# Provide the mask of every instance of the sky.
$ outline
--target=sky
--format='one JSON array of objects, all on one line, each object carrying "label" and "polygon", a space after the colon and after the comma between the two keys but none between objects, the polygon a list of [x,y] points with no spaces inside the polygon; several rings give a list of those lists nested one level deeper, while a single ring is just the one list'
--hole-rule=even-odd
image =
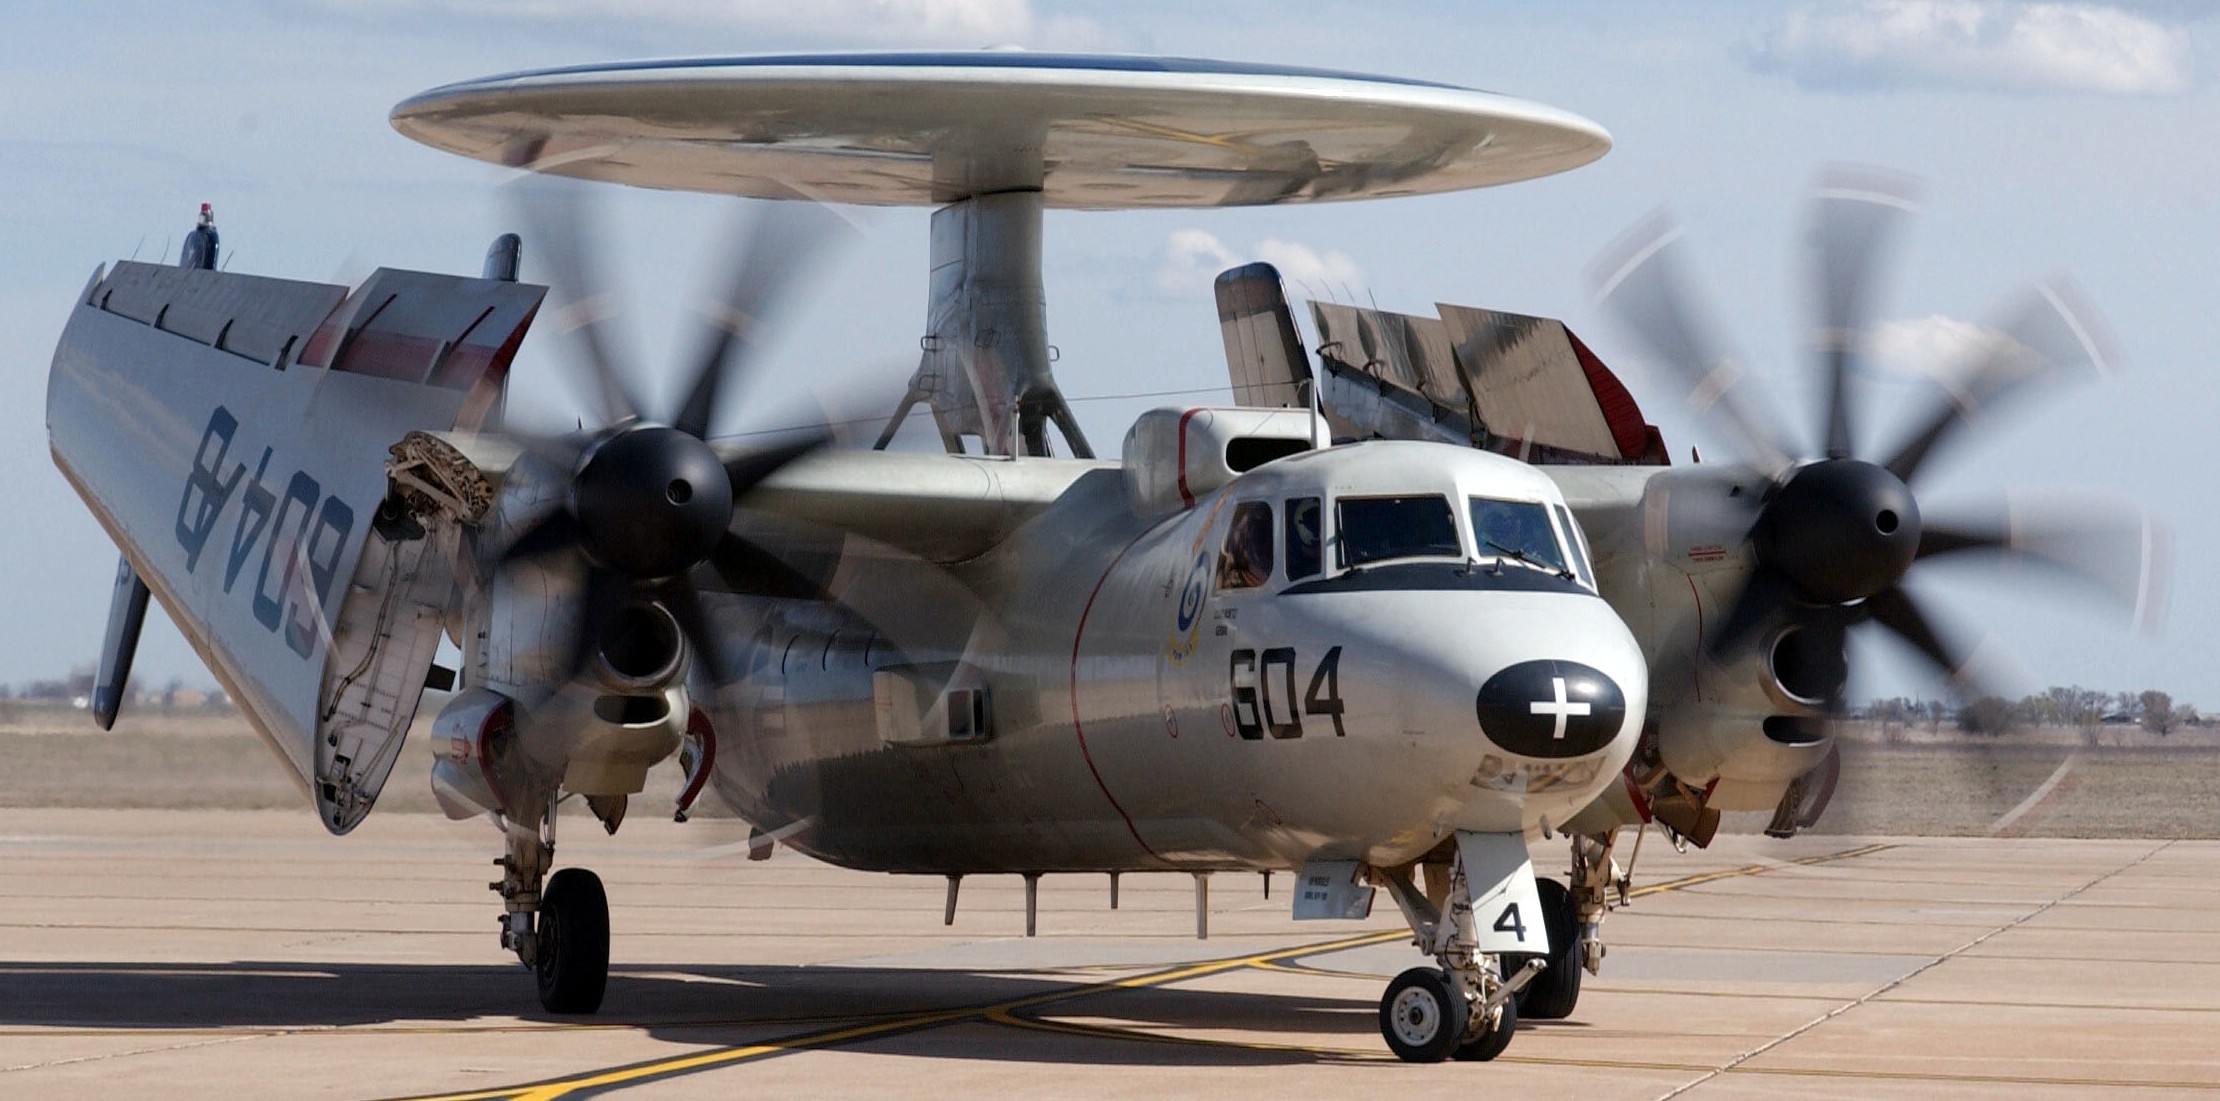
[{"label": "sky", "polygon": [[[840,48],[1023,48],[1164,54],[1328,67],[1484,88],[1572,110],[1606,126],[1616,145],[1600,162],[1558,177],[1483,191],[1365,203],[1206,211],[1050,213],[1044,272],[1060,380],[1097,448],[1111,453],[1136,414],[1152,406],[1228,401],[1209,279],[1221,268],[1260,257],[1280,265],[1294,297],[1329,297],[1424,314],[1439,300],[1562,318],[1625,378],[1676,454],[1731,455],[1731,439],[1694,418],[1594,304],[1584,272],[1623,230],[1664,206],[1678,218],[1722,326],[1765,377],[1787,434],[1814,437],[1798,241],[1807,187],[1825,164],[1882,165],[1923,179],[1924,209],[1881,300],[1892,349],[1859,384],[1870,448],[1883,447],[1922,401],[1932,352],[2033,279],[2069,272],[2109,321],[2121,362],[2113,377],[2049,395],[1971,433],[1920,493],[1931,511],[2009,490],[2093,490],[2147,506],[2169,525],[2173,565],[2160,633],[2135,633],[2116,609],[2025,576],[1922,568],[1917,585],[1967,637],[1988,637],[2012,685],[2158,689],[2220,710],[2220,518],[2212,476],[2220,399],[2220,5],[2199,0],[2029,3],[2012,0],[1826,0],[1805,4],[1132,2],[1033,0],[257,0],[189,5],[119,1],[96,9],[13,4],[0,57],[0,459],[9,507],[0,535],[0,684],[60,675],[97,657],[115,552],[50,463],[43,421],[45,373],[73,297],[99,262],[172,257],[200,201],[214,204],[231,271],[351,283],[378,265],[475,274],[489,239],[516,226],[503,171],[409,143],[385,122],[392,104],[437,84],[520,69],[611,60]],[[925,322],[925,210],[872,210],[771,349],[762,384],[725,431],[777,426],[809,392],[841,405],[906,376]],[[640,378],[663,384],[713,273],[731,200],[609,189],[601,210]],[[579,415],[548,332],[527,340],[513,376],[518,419],[553,426]],[[1852,694],[1935,694],[1936,683],[1886,643],[1859,643]],[[143,680],[211,680],[167,622],[151,622],[138,665]]]}]

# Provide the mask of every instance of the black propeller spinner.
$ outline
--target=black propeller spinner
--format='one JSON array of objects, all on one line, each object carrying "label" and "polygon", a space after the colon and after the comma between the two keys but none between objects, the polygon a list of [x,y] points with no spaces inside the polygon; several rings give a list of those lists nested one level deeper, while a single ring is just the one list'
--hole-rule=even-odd
[{"label": "black propeller spinner", "polygon": [[2149,527],[2082,520],[2061,525],[1999,522],[1940,522],[1925,516],[1911,488],[1935,448],[1980,411],[2033,381],[2054,379],[2080,363],[2105,369],[2108,361],[2094,316],[2066,284],[2046,283],[1987,341],[1907,439],[1880,462],[1855,457],[1850,374],[1867,343],[1874,275],[1913,208],[1910,180],[1870,171],[1837,171],[1822,177],[1815,196],[1811,234],[1818,300],[1817,367],[1824,375],[1823,457],[1801,461],[1739,388],[1742,368],[1713,341],[1677,257],[1678,231],[1662,215],[1638,227],[1596,269],[1600,299],[1688,390],[1692,404],[1724,421],[1768,480],[1747,533],[1757,567],[1705,646],[1715,660],[1732,657],[1769,625],[1795,625],[1772,656],[1786,688],[1801,697],[1836,708],[1847,678],[1844,633],[1869,619],[1895,634],[1945,673],[1963,682],[1967,657],[1899,583],[1919,560],[1975,552],[2026,557],[2066,569],[2132,600],[2144,590],[2146,554],[2101,554],[2124,539],[2138,552]]},{"label": "black propeller spinner", "polygon": [[656,659],[675,657],[676,639],[655,630],[654,605],[666,609],[700,658],[721,669],[717,641],[688,574],[705,562],[735,591],[802,598],[823,596],[820,586],[731,528],[735,509],[750,491],[785,465],[829,442],[829,431],[818,430],[724,460],[704,440],[730,384],[750,371],[762,328],[802,266],[821,252],[842,222],[809,203],[762,204],[750,244],[739,252],[733,275],[691,370],[681,407],[665,418],[645,415],[610,353],[584,235],[585,220],[572,184],[532,177],[522,180],[525,214],[548,271],[558,320],[571,326],[573,349],[607,426],[559,437],[521,439],[528,452],[572,473],[563,505],[529,526],[502,551],[499,563],[576,552],[587,566],[583,617],[566,656],[566,674],[575,677],[597,650],[622,674],[662,668]]}]

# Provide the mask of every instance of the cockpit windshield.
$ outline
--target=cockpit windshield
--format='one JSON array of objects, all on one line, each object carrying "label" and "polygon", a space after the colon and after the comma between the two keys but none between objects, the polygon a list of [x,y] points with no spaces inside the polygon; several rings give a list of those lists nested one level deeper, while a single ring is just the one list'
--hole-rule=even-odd
[{"label": "cockpit windshield", "polygon": [[1419,557],[1463,557],[1464,553],[1448,499],[1438,495],[1339,498],[1336,502],[1339,560],[1342,567],[1357,567],[1388,560]]},{"label": "cockpit windshield", "polygon": [[1570,575],[1565,554],[1552,526],[1547,510],[1541,503],[1475,497],[1470,499],[1473,529],[1479,542],[1478,555],[1483,558],[1493,557],[1506,558],[1537,568]]}]

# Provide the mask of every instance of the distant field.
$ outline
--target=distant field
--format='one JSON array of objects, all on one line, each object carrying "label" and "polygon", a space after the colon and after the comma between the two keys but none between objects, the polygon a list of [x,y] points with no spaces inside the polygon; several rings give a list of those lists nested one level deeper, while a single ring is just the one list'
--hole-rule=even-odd
[{"label": "distant field", "polygon": [[[2220,752],[2205,747],[2068,749],[2059,747],[1892,747],[1846,742],[1842,777],[1833,800],[1815,833],[1976,836],[1997,832],[2010,836],[2105,838],[2220,838]],[[1994,830],[2001,818],[2024,804],[2071,756],[2074,760],[2054,787],[2006,828]],[[1742,833],[1763,829],[1769,814],[1730,814],[1724,828]]]},{"label": "distant field", "polygon": [[[18,711],[0,717],[0,807],[75,807],[229,809],[307,808],[307,796],[290,778],[287,769],[237,713],[123,714],[113,732],[100,732],[86,712],[63,709]],[[428,706],[397,762],[377,803],[380,812],[439,813],[429,787]],[[668,763],[654,773],[634,809],[643,813],[669,807],[681,786],[676,767]]]},{"label": "distant field", "polygon": [[[2129,728],[2031,730],[1999,742],[1973,741],[1946,730],[1853,728],[1845,739],[1843,781],[1817,833],[1981,836],[2044,784],[2070,756],[2075,761],[2049,793],[2003,831],[2013,836],[2220,838],[2220,730],[2205,728],[2157,738]],[[303,808],[306,798],[244,721],[233,714],[125,714],[114,732],[99,732],[84,711],[18,709],[0,716],[0,807]],[[380,811],[437,812],[428,784],[430,757],[420,722],[380,798]],[[635,810],[653,814],[668,806],[679,786],[676,768],[667,764],[654,773]],[[1741,833],[1762,830],[1768,814],[1730,814],[1724,828]]]}]

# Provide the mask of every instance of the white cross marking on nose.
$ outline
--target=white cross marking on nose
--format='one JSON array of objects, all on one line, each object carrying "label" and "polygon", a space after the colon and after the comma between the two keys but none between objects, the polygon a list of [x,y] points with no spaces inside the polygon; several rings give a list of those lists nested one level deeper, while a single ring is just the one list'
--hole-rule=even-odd
[{"label": "white cross marking on nose", "polygon": [[1590,703],[1569,701],[1566,679],[1562,677],[1552,677],[1554,700],[1531,702],[1530,713],[1537,715],[1550,715],[1554,717],[1553,740],[1562,740],[1566,734],[1567,720],[1569,716],[1588,716],[1592,710]]}]

